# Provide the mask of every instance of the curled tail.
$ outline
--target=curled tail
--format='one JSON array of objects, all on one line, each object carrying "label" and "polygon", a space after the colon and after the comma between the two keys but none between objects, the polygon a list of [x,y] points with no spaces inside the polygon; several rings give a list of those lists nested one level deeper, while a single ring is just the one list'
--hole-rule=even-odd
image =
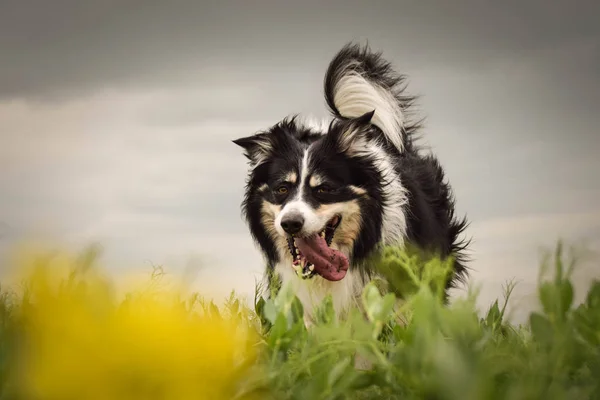
[{"label": "curled tail", "polygon": [[409,141],[409,136],[417,126],[407,121],[407,112],[415,98],[403,94],[405,77],[395,72],[388,61],[382,58],[381,53],[372,52],[369,47],[351,43],[346,45],[337,53],[328,66],[324,81],[324,92],[327,105],[334,116],[343,119],[350,119],[357,118],[371,111],[375,111],[371,121],[373,125],[379,128],[386,138],[399,152],[403,152]]}]

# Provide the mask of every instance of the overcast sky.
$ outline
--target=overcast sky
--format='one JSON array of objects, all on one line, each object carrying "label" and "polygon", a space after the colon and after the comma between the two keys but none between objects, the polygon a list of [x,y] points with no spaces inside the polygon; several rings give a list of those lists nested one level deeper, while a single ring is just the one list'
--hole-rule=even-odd
[{"label": "overcast sky", "polygon": [[[600,251],[600,163],[596,157],[600,147],[600,30],[597,1],[526,0],[497,2],[471,0],[320,1],[172,1],[152,6],[148,1],[0,0],[0,251],[4,252],[17,240],[34,237],[54,239],[70,245],[98,241],[104,246],[104,259],[115,272],[161,263],[175,275],[191,264],[205,267],[195,282],[220,296],[232,289],[250,294],[263,265],[240,216],[247,161],[231,140],[269,126],[288,114],[300,112],[326,116],[321,82],[330,57],[349,40],[367,40],[409,77],[409,91],[420,96],[419,107],[427,118],[423,138],[443,163],[456,195],[459,214],[467,214],[471,221],[473,282],[482,285],[481,307],[501,294],[501,284],[513,277],[521,281],[516,291],[515,318],[520,319],[531,306],[541,247],[552,246],[559,237]],[[583,289],[591,277],[600,277],[599,262],[582,265],[576,280]]]}]

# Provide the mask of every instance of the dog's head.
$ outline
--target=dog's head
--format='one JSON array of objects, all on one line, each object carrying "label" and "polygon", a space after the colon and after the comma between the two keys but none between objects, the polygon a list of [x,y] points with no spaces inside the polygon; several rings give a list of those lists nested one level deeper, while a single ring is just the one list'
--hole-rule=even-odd
[{"label": "dog's head", "polygon": [[376,167],[376,153],[362,151],[373,128],[370,123],[373,111],[358,118],[347,120],[335,120],[323,132],[304,126],[293,119],[280,122],[267,131],[235,140],[236,144],[242,147],[250,163],[249,179],[247,184],[243,209],[252,234],[271,263],[287,262],[305,278],[318,274],[328,280],[342,280],[352,260],[366,256],[379,240],[381,236],[382,208],[382,192],[380,171]]}]

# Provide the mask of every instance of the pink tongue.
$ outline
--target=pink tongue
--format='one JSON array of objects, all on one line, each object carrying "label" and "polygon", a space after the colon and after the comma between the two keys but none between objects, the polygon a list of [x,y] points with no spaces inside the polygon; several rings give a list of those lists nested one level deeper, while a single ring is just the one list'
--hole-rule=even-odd
[{"label": "pink tongue", "polygon": [[344,278],[348,269],[349,263],[348,259],[343,253],[328,246],[324,238],[318,235],[314,235],[308,238],[296,238],[295,242],[300,251],[305,258],[314,265],[316,272],[324,278],[331,281],[338,281]]}]

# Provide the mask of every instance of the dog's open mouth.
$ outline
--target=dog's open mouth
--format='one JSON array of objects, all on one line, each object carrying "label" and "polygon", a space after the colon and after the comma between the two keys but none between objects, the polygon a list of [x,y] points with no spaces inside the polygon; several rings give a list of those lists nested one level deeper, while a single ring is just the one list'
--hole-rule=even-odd
[{"label": "dog's open mouth", "polygon": [[330,281],[337,281],[343,279],[348,269],[349,262],[347,256],[340,251],[330,247],[336,230],[341,222],[341,216],[334,216],[326,225],[324,229],[320,232],[307,237],[288,237],[288,243],[289,249],[293,259],[293,263],[303,278],[310,278],[317,274]]}]

